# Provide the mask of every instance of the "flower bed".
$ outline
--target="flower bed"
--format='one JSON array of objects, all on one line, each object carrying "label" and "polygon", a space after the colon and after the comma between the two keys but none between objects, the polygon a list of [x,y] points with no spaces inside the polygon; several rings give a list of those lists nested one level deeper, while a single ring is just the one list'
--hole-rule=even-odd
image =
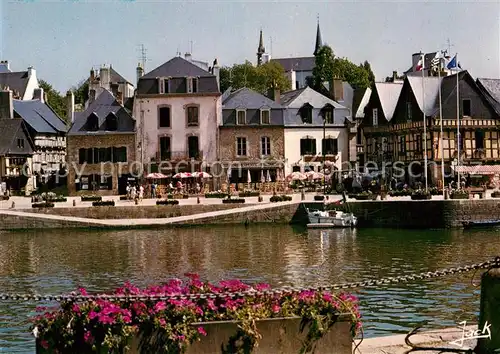
[{"label": "flower bed", "polygon": [[88,196],[81,196],[81,201],[84,202],[93,201],[91,202],[98,201],[102,201],[102,196],[95,196],[92,195]]},{"label": "flower bed", "polygon": [[491,196],[493,198],[500,198],[500,191],[496,191],[492,193]]},{"label": "flower bed", "polygon": [[315,195],[314,198],[315,201],[323,201],[325,197],[322,195]]},{"label": "flower bed", "polygon": [[238,196],[241,197],[256,197],[260,196],[260,192],[259,191],[245,190],[247,191],[239,192]]},{"label": "flower bed", "polygon": [[50,192],[44,193],[46,192],[36,195],[32,195],[32,201],[36,203],[44,201],[53,203],[56,202],[66,202],[67,200],[68,199],[61,195],[57,196],[55,192]]},{"label": "flower bed", "polygon": [[277,202],[292,201],[292,197],[291,196],[283,195],[274,195],[270,198],[270,202]]},{"label": "flower bed", "polygon": [[462,189],[455,189],[450,192],[450,199],[469,199],[469,193],[466,191]]},{"label": "flower bed", "polygon": [[158,200],[156,201],[156,205],[178,205],[179,203],[179,201],[177,200],[170,200],[166,199],[168,200]]},{"label": "flower bed", "polygon": [[[188,349],[190,353],[218,352],[229,353],[249,353],[254,348],[267,340],[276,351],[277,336],[286,335],[288,339],[299,343],[297,350],[282,351],[289,353],[308,352],[340,321],[344,321],[347,338],[333,337],[333,342],[348,339],[345,351],[333,350],[337,353],[351,353],[351,339],[361,327],[357,299],[351,295],[343,293],[333,294],[329,292],[306,290],[299,292],[273,293],[268,284],[257,284],[252,287],[237,280],[223,281],[217,286],[200,280],[196,274],[189,274],[190,280],[186,282],[175,279],[163,285],[140,289],[128,284],[117,290],[111,295],[164,296],[199,294],[214,294],[213,298],[206,296],[181,299],[167,298],[161,300],[143,299],[129,300],[113,300],[104,298],[77,303],[66,300],[59,307],[47,311],[43,308],[37,310],[44,313],[33,317],[33,332],[37,339],[37,353],[124,353],[125,349],[130,349],[130,353],[181,353]],[[267,318],[279,322],[287,321],[296,330],[284,331],[280,328],[266,331],[265,326],[272,322]],[[215,294],[228,292],[237,293],[252,290],[260,293],[241,297],[222,297]],[[220,332],[225,329],[233,332],[220,343]],[[78,295],[87,296],[85,289],[80,289]],[[298,338],[299,331],[303,331],[303,338]]]},{"label": "flower bed", "polygon": [[189,197],[189,195],[187,194],[167,194],[167,199],[188,199]]},{"label": "flower bed", "polygon": [[376,200],[377,196],[377,195],[370,192],[364,192],[357,194],[353,197],[357,200]]},{"label": "flower bed", "polygon": [[432,199],[431,193],[424,190],[419,190],[421,189],[414,191],[411,195],[411,199],[414,200],[428,200]]},{"label": "flower bed", "polygon": [[204,194],[205,198],[219,198],[221,199],[227,197],[228,194],[226,193],[220,192],[222,191],[218,191],[216,192],[211,192]]},{"label": "flower bed", "polygon": [[222,203],[226,204],[237,203],[245,203],[245,199],[239,198],[227,198],[229,199],[224,199],[223,198]]},{"label": "flower bed", "polygon": [[50,208],[54,207],[54,203],[48,202],[42,202],[38,203],[34,203],[32,204],[32,208]]},{"label": "flower bed", "polygon": [[120,201],[124,201],[128,200],[128,197],[126,196],[120,196],[119,199]]},{"label": "flower bed", "polygon": [[115,204],[114,200],[109,200],[111,201],[95,201],[91,204],[94,206],[115,206]]}]

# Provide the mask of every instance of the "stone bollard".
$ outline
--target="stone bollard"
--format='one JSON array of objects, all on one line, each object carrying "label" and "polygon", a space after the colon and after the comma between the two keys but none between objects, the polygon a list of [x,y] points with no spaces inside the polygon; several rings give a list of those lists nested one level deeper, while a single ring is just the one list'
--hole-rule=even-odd
[{"label": "stone bollard", "polygon": [[11,209],[14,209],[15,207],[15,202],[13,201],[11,205]]},{"label": "stone bollard", "polygon": [[449,199],[449,190],[447,189],[445,189],[444,194],[444,199],[447,200]]},{"label": "stone bollard", "polygon": [[198,195],[197,200],[197,204],[200,204],[200,198]]},{"label": "stone bollard", "polygon": [[139,199],[135,198],[135,205],[138,205],[138,200]]},{"label": "stone bollard", "polygon": [[258,197],[258,202],[263,202],[263,197],[261,196]]},{"label": "stone bollard", "polygon": [[76,201],[74,198],[72,203],[75,208],[76,205]]},{"label": "stone bollard", "polygon": [[305,200],[305,194],[304,190],[301,190],[301,200]]},{"label": "stone bollard", "polygon": [[486,336],[492,334],[487,338],[480,338],[475,349],[475,353],[480,354],[489,354],[498,353],[500,348],[500,264],[500,260],[497,256],[497,267],[491,269],[483,274],[481,280],[481,288],[480,311],[478,328],[479,334]]}]

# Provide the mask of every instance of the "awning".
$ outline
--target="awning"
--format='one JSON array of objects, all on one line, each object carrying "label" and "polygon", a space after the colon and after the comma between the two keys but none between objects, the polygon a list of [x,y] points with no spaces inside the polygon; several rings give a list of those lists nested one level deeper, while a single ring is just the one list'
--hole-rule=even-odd
[{"label": "awning", "polygon": [[452,164],[452,168],[455,172],[471,174],[478,174],[487,175],[496,174],[500,174],[500,165],[486,165],[464,166],[453,166]]}]

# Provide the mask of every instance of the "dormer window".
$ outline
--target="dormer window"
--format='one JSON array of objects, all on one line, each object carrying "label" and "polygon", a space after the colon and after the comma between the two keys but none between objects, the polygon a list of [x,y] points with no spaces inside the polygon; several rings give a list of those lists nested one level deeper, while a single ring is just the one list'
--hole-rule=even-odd
[{"label": "dormer window", "polygon": [[105,121],[106,127],[106,131],[116,131],[117,129],[117,118],[114,112],[111,112],[106,118],[106,123]]},{"label": "dormer window", "polygon": [[87,130],[90,131],[98,131],[99,127],[98,120],[98,116],[95,114],[97,113],[93,113],[88,117],[87,122]]},{"label": "dormer window", "polygon": [[159,77],[158,80],[159,94],[164,94],[169,93],[169,79],[164,77]]},{"label": "dormer window", "polygon": [[265,125],[269,125],[270,123],[270,110],[268,109],[261,109],[260,114],[261,112],[261,124]]},{"label": "dormer window", "polygon": [[330,104],[326,104],[321,111],[321,114],[323,118],[325,124],[333,124],[334,122],[334,107]]},{"label": "dormer window", "polygon": [[312,118],[313,108],[310,104],[306,103],[305,105],[300,108],[299,113],[304,124],[312,124]]},{"label": "dormer window", "polygon": [[236,124],[239,125],[245,125],[246,123],[246,111],[244,110],[237,110],[236,113],[237,117]]},{"label": "dormer window", "polygon": [[188,77],[187,79],[186,77],[187,83],[187,93],[197,93],[198,91],[198,78],[192,77]]}]

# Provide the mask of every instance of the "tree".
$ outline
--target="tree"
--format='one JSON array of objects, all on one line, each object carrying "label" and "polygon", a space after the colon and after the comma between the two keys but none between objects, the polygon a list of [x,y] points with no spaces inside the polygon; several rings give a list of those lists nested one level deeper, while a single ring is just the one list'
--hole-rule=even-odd
[{"label": "tree", "polygon": [[89,93],[88,95],[89,89],[89,84],[88,80],[82,80],[80,83],[70,89],[73,91],[75,102],[75,104],[80,104],[83,106],[88,99],[89,97]]},{"label": "tree", "polygon": [[47,82],[43,80],[39,79],[39,87],[43,89],[47,96],[47,103],[54,111],[58,116],[64,120],[66,120],[66,111],[65,98]]},{"label": "tree", "polygon": [[313,70],[313,88],[324,93],[325,89],[324,84],[329,82],[335,78],[338,78],[348,82],[354,88],[363,88],[370,87],[375,80],[370,64],[366,60],[364,64],[357,65],[353,63],[346,58],[340,58],[335,56],[332,50],[329,46],[323,46],[319,51],[315,61],[315,67]]},{"label": "tree", "polygon": [[267,94],[268,90],[275,85],[281,92],[289,90],[291,86],[290,81],[286,78],[284,68],[277,62],[272,61],[258,66],[254,66],[247,60],[244,64],[235,64],[231,67],[222,67],[220,73],[220,84],[222,93],[230,87],[233,89],[238,89],[244,87],[254,90],[263,94]]}]

